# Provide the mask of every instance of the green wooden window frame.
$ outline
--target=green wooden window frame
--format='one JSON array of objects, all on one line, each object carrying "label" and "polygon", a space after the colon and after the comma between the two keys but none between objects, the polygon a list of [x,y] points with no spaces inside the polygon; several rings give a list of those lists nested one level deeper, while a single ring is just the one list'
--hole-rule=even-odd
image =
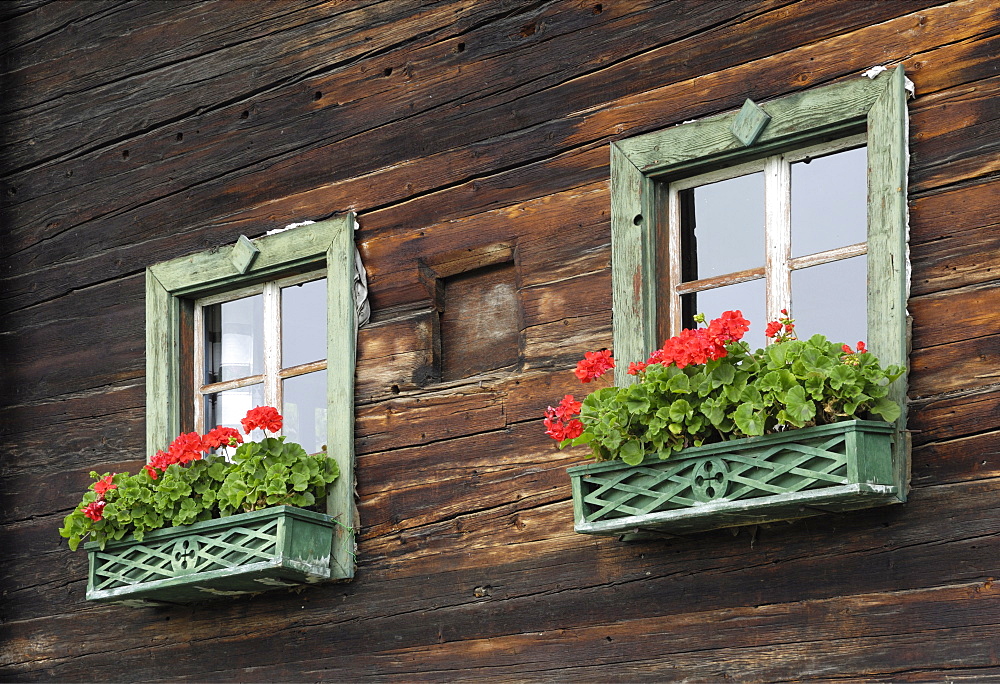
[{"label": "green wooden window frame", "polygon": [[[636,381],[625,373],[631,361],[643,361],[663,341],[657,339],[658,285],[664,265],[657,262],[657,241],[667,234],[667,200],[669,182],[770,155],[860,133],[867,134],[868,174],[867,262],[868,278],[868,347],[886,364],[907,365],[908,345],[906,302],[908,297],[907,206],[908,131],[906,77],[900,66],[871,78],[865,76],[775,99],[757,106],[748,102],[741,110],[622,140],[611,145],[613,327],[617,384],[622,385]],[[901,494],[905,492],[909,452],[905,435],[906,378],[896,382],[891,395],[904,409],[897,425],[895,468]]]},{"label": "green wooden window frame", "polygon": [[185,371],[191,368],[190,330],[194,299],[293,274],[325,269],[327,283],[327,455],[337,460],[341,473],[328,494],[327,513],[339,521],[331,564],[332,578],[346,579],[354,576],[354,540],[350,530],[354,517],[354,385],[356,342],[356,310],[354,292],[355,250],[353,236],[355,221],[353,213],[251,240],[242,236],[237,243],[152,265],[146,270],[146,361],[147,365],[146,442],[148,455],[165,448],[187,423],[182,420],[182,404],[189,401]]}]

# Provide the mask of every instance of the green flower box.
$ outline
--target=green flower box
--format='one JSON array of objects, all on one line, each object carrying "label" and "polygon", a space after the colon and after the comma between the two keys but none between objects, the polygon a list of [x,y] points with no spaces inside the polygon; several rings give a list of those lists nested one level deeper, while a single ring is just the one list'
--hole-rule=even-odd
[{"label": "green flower box", "polygon": [[86,544],[89,558],[88,600],[134,605],[194,603],[218,597],[253,593],[328,580],[331,576],[331,557],[335,523],[330,516],[290,506],[279,506],[183,526],[166,528],[147,533],[141,542],[132,539],[108,543],[103,551],[93,542]]},{"label": "green flower box", "polygon": [[680,535],[705,530],[794,519],[835,511],[845,511],[902,502],[894,477],[892,459],[894,426],[884,422],[855,420],[685,449],[662,461],[653,454],[634,467],[617,460],[568,468],[572,482],[576,532],[588,534],[640,537],[653,533]]}]

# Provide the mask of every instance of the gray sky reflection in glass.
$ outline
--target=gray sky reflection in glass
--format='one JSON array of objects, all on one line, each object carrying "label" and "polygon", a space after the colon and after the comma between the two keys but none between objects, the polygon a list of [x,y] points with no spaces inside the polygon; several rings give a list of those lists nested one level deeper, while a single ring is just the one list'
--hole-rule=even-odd
[{"label": "gray sky reflection in glass", "polygon": [[204,307],[205,322],[206,384],[231,380],[264,373],[264,350],[263,295],[255,295]]},{"label": "gray sky reflection in glass", "polygon": [[764,332],[766,326],[765,315],[765,280],[759,279],[685,295],[684,298],[695,298],[695,310],[706,315],[706,322],[719,317],[724,311],[739,310],[747,320],[751,321],[750,329],[743,339],[755,350],[764,346],[765,341]]},{"label": "gray sky reflection in glass", "polygon": [[326,278],[282,288],[281,293],[282,321],[282,367],[287,368],[324,359],[327,354],[326,307]]},{"label": "gray sky reflection in glass", "polygon": [[798,257],[866,241],[867,213],[867,149],[863,147],[791,164],[791,205],[792,257]]},{"label": "gray sky reflection in glass", "polygon": [[[713,277],[764,265],[764,173],[758,172],[694,188],[695,237],[697,266],[697,279]],[[738,225],[740,230],[733,230],[733,225]]]},{"label": "gray sky reflection in glass", "polygon": [[[325,359],[327,355],[327,282],[325,278],[283,288],[281,292],[282,322],[282,368],[288,368]],[[284,433],[290,441],[301,444],[310,454],[325,450],[327,430],[327,373],[325,369],[282,379],[282,414],[284,418]]]},{"label": "gray sky reflection in glass", "polygon": [[796,330],[803,340],[817,333],[823,334],[833,341],[846,343],[854,347],[858,341],[867,341],[867,321],[866,312],[867,290],[867,262],[865,254],[860,256],[798,270],[792,271],[792,286],[793,312],[796,322]]},{"label": "gray sky reflection in glass", "polygon": [[284,433],[290,441],[298,443],[309,453],[316,453],[324,450],[326,444],[327,426],[327,403],[326,398],[327,376],[326,369],[283,380],[283,403]]}]

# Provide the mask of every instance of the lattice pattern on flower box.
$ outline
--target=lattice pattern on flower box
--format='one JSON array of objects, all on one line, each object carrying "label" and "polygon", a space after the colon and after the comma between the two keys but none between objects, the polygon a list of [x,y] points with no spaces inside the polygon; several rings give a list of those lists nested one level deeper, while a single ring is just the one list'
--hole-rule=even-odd
[{"label": "lattice pattern on flower box", "polygon": [[201,600],[214,596],[252,593],[283,586],[288,587],[329,579],[334,522],[329,516],[288,506],[281,506],[180,527],[163,529],[147,534],[141,543],[134,540],[111,543],[102,551],[97,544],[88,544],[90,570],[87,599],[138,604],[152,602],[183,603]]},{"label": "lattice pattern on flower box", "polygon": [[594,534],[620,534],[637,531],[678,533],[802,517],[832,510],[847,510],[897,502],[898,490],[892,479],[892,425],[870,421],[849,421],[840,423],[687,449],[662,461],[654,454],[635,467],[616,461],[569,468],[572,481],[577,532]]}]

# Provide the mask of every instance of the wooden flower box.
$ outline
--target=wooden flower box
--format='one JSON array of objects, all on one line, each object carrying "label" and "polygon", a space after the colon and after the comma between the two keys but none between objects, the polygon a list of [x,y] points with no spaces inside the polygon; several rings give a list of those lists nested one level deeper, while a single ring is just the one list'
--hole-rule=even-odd
[{"label": "wooden flower box", "polygon": [[686,449],[662,461],[653,454],[634,467],[617,460],[568,468],[572,481],[576,531],[584,534],[642,536],[652,533],[684,534],[698,531],[806,517],[832,511],[844,511],[901,502],[893,476],[892,449],[894,426],[883,422],[855,420]]},{"label": "wooden flower box", "polygon": [[182,526],[166,528],[147,533],[141,542],[132,539],[108,543],[103,551],[93,542],[86,545],[89,556],[88,600],[136,605],[193,603],[219,597],[253,593],[327,580],[331,575],[331,553],[335,524],[330,516],[289,506],[280,506]]}]

